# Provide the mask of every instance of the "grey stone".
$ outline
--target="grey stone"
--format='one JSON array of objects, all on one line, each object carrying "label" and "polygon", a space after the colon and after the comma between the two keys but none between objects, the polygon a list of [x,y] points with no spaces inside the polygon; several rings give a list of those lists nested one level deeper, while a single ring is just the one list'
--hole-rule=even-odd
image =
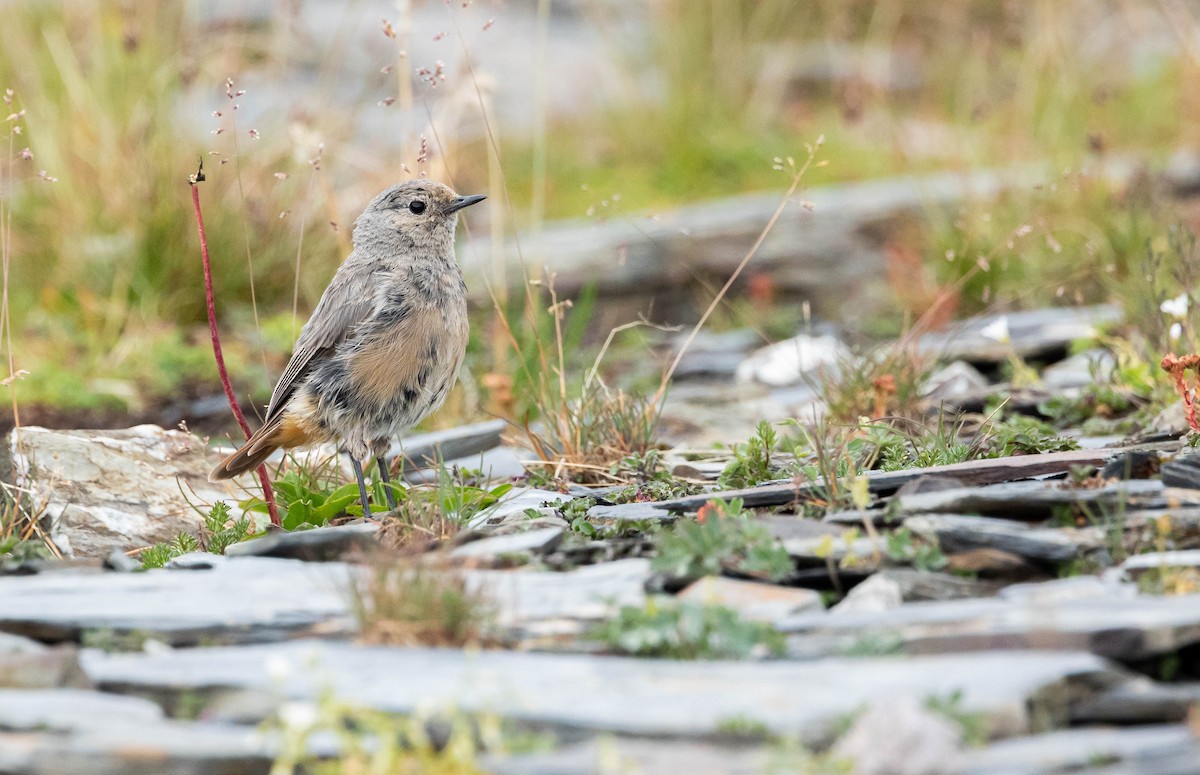
[{"label": "grey stone", "polygon": [[698,351],[691,349],[681,359],[673,375],[672,380],[676,381],[699,378],[734,378],[744,358],[742,351],[736,350],[723,352],[719,351]]},{"label": "grey stone", "polygon": [[849,349],[833,335],[816,335],[800,334],[790,339],[769,345],[756,351],[745,359],[737,368],[737,380],[745,382],[754,381],[768,386],[777,387],[795,384],[807,379],[811,379],[820,372],[831,372],[836,370],[840,362],[850,357]]},{"label": "grey stone", "polygon": [[[907,483],[931,475],[955,477],[967,485],[981,486],[1052,474],[1064,474],[1078,466],[1101,466],[1121,452],[1117,450],[1103,449],[1099,450],[1081,450],[980,460],[935,467],[886,472],[872,471],[865,475],[870,491],[875,494],[892,493]],[[809,497],[824,484],[818,480],[811,483],[791,482],[723,492],[714,492],[657,502],[656,506],[674,511],[695,511],[713,498],[741,498],[747,507],[786,505]],[[935,498],[942,493],[928,493],[911,497],[922,498]],[[1018,482],[1027,490],[1030,483]],[[1156,503],[1164,501],[1160,498],[1150,500]],[[955,509],[961,512],[968,509]]]},{"label": "grey stone", "polygon": [[[760,719],[766,732],[799,736],[804,742],[827,741],[836,720],[876,698],[901,694],[945,696],[960,691],[963,711],[982,713],[996,735],[1014,735],[1035,727],[1065,723],[1068,696],[1120,681],[1123,677],[1092,655],[1060,652],[990,652],[911,659],[829,659],[812,662],[687,662],[558,654],[485,651],[470,654],[446,650],[374,648],[327,641],[294,641],[266,646],[188,649],[152,654],[85,652],[84,666],[97,685],[123,691],[179,693],[214,686],[279,693],[284,698],[310,699],[327,690],[369,708],[405,714],[419,708],[451,705],[463,711],[486,710],[514,720],[563,728],[659,737],[712,737],[731,719]],[[295,666],[282,682],[267,669],[267,664]]]},{"label": "grey stone", "polygon": [[103,565],[104,568],[119,572],[134,572],[142,569],[142,563],[126,554],[125,552],[119,549],[112,549],[105,559]]},{"label": "grey stone", "polygon": [[1072,488],[1063,483],[1039,481],[1010,482],[986,486],[898,497],[895,501],[897,511],[906,514],[937,512],[942,513],[976,514],[1030,521],[1040,521],[1049,518],[1063,507],[1087,508],[1093,513],[1116,513],[1120,510],[1160,509],[1200,505],[1200,494],[1192,490],[1165,487],[1158,480],[1130,480],[1098,488]]},{"label": "grey stone", "polygon": [[[764,526],[773,537],[780,539],[796,539],[819,538],[823,536],[839,536],[846,532],[846,528],[831,521],[818,521],[797,516],[790,516],[761,514],[755,517],[754,521]],[[867,512],[854,512],[858,514]],[[860,519],[857,524],[862,524]]]},{"label": "grey stone", "polygon": [[84,631],[97,630],[154,635],[176,645],[214,638],[227,642],[275,640],[315,630],[331,633],[354,631],[344,595],[349,586],[350,568],[339,563],[313,564],[274,558],[229,558],[213,555],[196,556],[211,570],[180,571],[163,569],[133,574],[104,574],[46,573],[22,577],[0,577],[0,629],[44,640],[78,640]]},{"label": "grey stone", "polygon": [[398,443],[394,443],[389,451],[389,457],[400,457],[402,472],[429,467],[440,461],[447,461],[477,455],[499,446],[502,432],[509,426],[504,420],[491,420],[478,423],[406,437]]},{"label": "grey stone", "polygon": [[0,690],[0,729],[8,731],[31,731],[41,729],[63,731],[93,726],[101,720],[117,720],[141,723],[150,723],[164,719],[163,710],[155,703],[145,699],[101,693],[79,689],[37,689],[33,690],[7,689]]},{"label": "grey stone", "polygon": [[131,773],[165,775],[265,775],[270,771],[274,747],[259,733],[250,728],[207,722],[184,722],[164,719],[160,707],[146,700],[93,692],[60,689],[33,691],[0,690],[0,772],[65,775],[127,775]]},{"label": "grey stone", "polygon": [[79,665],[77,650],[69,645],[50,648],[36,644],[39,648],[35,650],[0,651],[0,687],[11,689],[32,689],[66,687],[87,688],[91,686]]},{"label": "grey stone", "polygon": [[950,720],[927,709],[919,699],[912,695],[904,694],[876,699],[856,718],[847,732],[833,747],[831,752],[835,758],[852,762],[854,775],[956,775],[964,770],[965,760],[960,729]]},{"label": "grey stone", "polygon": [[990,382],[978,369],[962,360],[956,360],[939,369],[928,378],[921,388],[921,395],[934,400],[956,398],[974,394],[987,388]]},{"label": "grey stone", "polygon": [[513,631],[514,636],[560,634],[579,634],[588,624],[610,616],[621,606],[642,606],[645,600],[645,584],[651,574],[649,561],[640,557],[581,567],[562,573],[526,570],[476,570],[463,572],[468,588],[487,595],[496,605],[496,624]]},{"label": "grey stone", "polygon": [[944,552],[950,553],[980,548],[992,548],[1009,552],[1028,559],[1052,562],[1063,562],[1104,546],[1104,534],[1099,528],[1072,529],[1066,528],[1039,528],[1003,519],[945,514],[910,516],[903,524],[918,534],[935,540]]},{"label": "grey stone", "polygon": [[1072,708],[1072,717],[1076,723],[1096,723],[1139,724],[1186,721],[1190,711],[1200,700],[1200,683],[1162,683],[1143,678],[1136,678],[1093,696]]},{"label": "grey stone", "polygon": [[858,566],[875,567],[887,557],[887,544],[883,538],[860,537],[849,540],[842,536],[826,535],[818,538],[786,539],[780,542],[792,558],[806,564],[843,563],[847,561],[852,565]]},{"label": "grey stone", "polygon": [[[918,218],[931,207],[954,206],[968,193],[984,200],[1013,185],[1028,186],[1044,182],[1043,168],[974,171],[966,177],[959,171],[825,186],[807,190],[804,195],[815,204],[812,212],[798,206],[786,208],[757,251],[754,259],[760,271],[768,272],[779,289],[806,292],[817,304],[816,314],[831,317],[851,310],[860,317],[873,299],[887,297],[883,291],[886,235],[894,234],[896,218]],[[538,265],[555,274],[559,295],[571,294],[586,285],[599,283],[600,293],[624,296],[667,288],[677,291],[681,269],[726,277],[757,238],[779,204],[774,194],[748,194],[658,212],[651,218],[612,218],[600,223],[584,221],[558,223],[522,238],[519,254],[539,257]],[[1012,323],[1013,338],[1024,345],[1036,333],[1061,349],[1072,340],[1120,316],[1107,307],[1091,314],[1051,310],[1033,322],[1041,324],[1027,336],[1024,316]],[[495,284],[491,257],[483,252],[461,256],[470,287],[484,288],[478,278],[487,277]],[[521,288],[526,279],[514,245],[507,264],[510,287]],[[951,349],[931,342],[931,348],[954,357]],[[1118,174],[1129,177],[1128,164]]]},{"label": "grey stone", "polygon": [[969,573],[979,578],[1010,583],[1017,581],[1044,579],[1050,577],[1044,565],[1036,564],[1017,555],[1001,550],[984,548],[955,553],[948,555],[945,569],[952,573]]},{"label": "grey stone", "polygon": [[471,529],[483,529],[512,522],[521,522],[528,519],[527,510],[532,509],[538,512],[542,516],[557,516],[557,509],[543,504],[554,504],[560,501],[569,500],[569,496],[553,491],[522,487],[514,487],[493,505],[481,511],[470,520],[467,527]]},{"label": "grey stone", "polygon": [[1193,454],[1179,457],[1162,465],[1161,470],[1161,476],[1164,486],[1194,489],[1200,489],[1200,455]]},{"label": "grey stone", "polygon": [[898,582],[882,574],[875,574],[851,589],[844,599],[832,606],[829,612],[829,616],[837,616],[849,613],[881,611],[897,607],[903,603],[902,589]]},{"label": "grey stone", "polygon": [[1085,650],[1118,660],[1135,661],[1169,653],[1200,641],[1200,596],[1153,597],[1143,596],[1116,598],[1097,596],[1063,601],[1011,600],[996,598],[910,603],[889,610],[830,616],[801,615],[776,623],[780,629],[798,634],[794,647],[795,653],[812,653],[804,642],[807,637],[826,645],[839,642],[846,648],[866,638],[889,640],[911,654],[947,653],[992,648]]},{"label": "grey stone", "polygon": [[616,775],[620,773],[636,773],[640,775],[760,775],[771,771],[772,753],[766,746],[723,746],[705,741],[650,740],[628,737],[605,736],[546,752],[520,754],[509,757],[485,757],[484,770],[499,775]]},{"label": "grey stone", "polygon": [[169,431],[150,424],[122,430],[53,430],[26,426],[9,435],[9,443],[17,486],[24,488],[31,502],[44,505],[43,514],[54,542],[67,557],[103,557],[114,549],[127,550],[170,540],[181,531],[193,533],[201,522],[191,503],[226,501],[236,517],[241,514],[233,488],[207,482],[207,473],[216,460],[198,437],[178,431]]},{"label": "grey stone", "polygon": [[377,522],[362,522],[336,526],[330,526],[290,532],[275,530],[264,536],[230,545],[225,551],[226,557],[247,557],[251,556],[285,558],[314,562],[325,562],[339,560],[353,554],[365,554],[378,546],[378,526]]},{"label": "grey stone", "polygon": [[900,496],[913,495],[930,492],[937,492],[965,487],[967,483],[952,476],[927,474],[907,482],[899,487],[895,494]]},{"label": "grey stone", "polygon": [[1139,596],[1136,585],[1125,583],[1113,578],[1090,576],[1074,576],[1037,583],[1021,583],[1007,586],[997,592],[999,598],[1016,603],[1031,605],[1058,605],[1080,600],[1130,600]]},{"label": "grey stone", "polygon": [[1163,569],[1200,568],[1200,550],[1182,550],[1174,551],[1154,552],[1131,556],[1122,563],[1121,567],[1130,576],[1134,578],[1148,571]]},{"label": "grey stone", "polygon": [[1190,429],[1187,419],[1186,410],[1181,399],[1160,412],[1151,422],[1148,430],[1153,433],[1180,436],[1188,433]]},{"label": "grey stone", "polygon": [[695,581],[676,595],[681,600],[726,606],[736,610],[742,618],[761,621],[772,622],[793,614],[814,610],[824,610],[820,595],[813,590],[714,576],[708,576]]},{"label": "grey stone", "polygon": [[[1109,461],[1096,475],[1101,479],[1148,479],[1159,473],[1161,469],[1161,462],[1157,452],[1148,450],[1132,450]],[[1178,486],[1165,480],[1164,484],[1168,486]]]},{"label": "grey stone", "polygon": [[[970,775],[1013,775],[1017,773],[1098,773],[1097,764],[1114,761],[1132,764],[1142,761],[1149,768],[1119,769],[1119,772],[1153,775],[1196,773],[1195,763],[1200,757],[1200,748],[1191,732],[1182,724],[1122,729],[1106,727],[1055,731],[1040,735],[1000,741],[968,754],[966,772]],[[1189,757],[1192,767],[1187,769],[1167,769],[1163,760],[1178,755]]]},{"label": "grey stone", "polygon": [[1109,383],[1117,361],[1109,350],[1094,348],[1069,357],[1042,370],[1041,379],[1046,386],[1056,390],[1083,387],[1098,383]]},{"label": "grey stone", "polygon": [[490,560],[517,555],[526,557],[552,550],[562,539],[565,528],[553,526],[502,535],[487,537],[458,546],[451,551],[451,558],[462,560]]},{"label": "grey stone", "polygon": [[588,521],[599,524],[616,525],[627,522],[647,520],[657,522],[671,522],[675,520],[675,515],[671,512],[649,503],[636,502],[616,505],[596,505],[589,509],[586,514]]},{"label": "grey stone", "polygon": [[[960,359],[972,362],[1000,363],[1014,354],[1026,358],[1064,351],[1076,340],[1092,338],[1099,334],[1102,327],[1120,321],[1124,315],[1117,305],[1098,305],[1089,307],[1063,307],[983,316],[956,323],[947,332],[926,334],[918,340],[917,347],[920,352],[944,359]],[[1006,332],[992,333],[1004,327]]]},{"label": "grey stone", "polygon": [[991,596],[997,590],[998,584],[948,573],[898,567],[882,569],[871,577],[887,579],[898,585],[903,601],[907,602],[916,601],[947,600]]},{"label": "grey stone", "polygon": [[[451,468],[478,470],[483,480],[494,482],[523,477],[527,472],[523,461],[534,459],[536,455],[521,447],[501,446],[480,453],[443,461],[444,468]],[[437,481],[442,469],[438,467],[409,470],[403,475],[406,482],[413,484],[424,483],[433,483]]]}]

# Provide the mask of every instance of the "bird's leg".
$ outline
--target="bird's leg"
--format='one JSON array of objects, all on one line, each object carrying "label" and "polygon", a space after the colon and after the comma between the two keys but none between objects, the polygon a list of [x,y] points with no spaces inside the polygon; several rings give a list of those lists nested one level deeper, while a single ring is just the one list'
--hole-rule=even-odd
[{"label": "bird's leg", "polygon": [[389,468],[385,455],[378,455],[376,459],[381,479],[384,485],[385,493],[390,509],[394,511],[397,507],[395,496],[392,487]]},{"label": "bird's leg", "polygon": [[376,460],[381,480],[390,510],[394,511],[397,507],[396,499],[391,480],[387,456],[390,449],[390,441],[385,438],[375,440],[372,444],[371,448]]},{"label": "bird's leg", "polygon": [[350,454],[350,461],[357,480],[363,509],[363,514],[366,519],[373,519],[372,515],[370,511],[368,493],[361,464],[357,458],[352,454]]}]

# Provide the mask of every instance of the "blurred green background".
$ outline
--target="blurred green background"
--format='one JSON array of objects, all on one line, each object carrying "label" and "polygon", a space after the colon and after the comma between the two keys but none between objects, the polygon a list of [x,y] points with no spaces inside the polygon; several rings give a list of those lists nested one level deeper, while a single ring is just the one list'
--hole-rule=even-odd
[{"label": "blurred green background", "polygon": [[[751,191],[783,191],[789,180],[773,167],[775,157],[805,157],[804,144],[826,138],[806,186],[930,172],[1033,167],[1045,183],[927,217],[919,228],[898,231],[894,244],[934,288],[960,281],[956,310],[1117,300],[1136,308],[1145,255],[1193,209],[1137,173],[1118,183],[1078,173],[1085,165],[1117,159],[1154,172],[1185,162],[1200,133],[1196,4],[1069,0],[815,0],[511,0],[507,2],[151,2],[16,2],[5,2],[0,34],[0,87],[9,89],[8,148],[0,150],[7,335],[0,346],[24,377],[9,384],[24,423],[80,425],[216,416],[203,401],[219,392],[207,337],[198,246],[186,179],[202,157],[208,177],[202,189],[227,356],[242,399],[263,401],[287,356],[295,333],[349,246],[353,216],[382,187],[422,171],[491,201],[467,218],[463,248],[505,259],[504,245],[557,219],[598,222]],[[480,293],[468,384],[436,424],[519,410],[511,398],[515,357],[496,328],[494,306]],[[749,302],[741,285],[713,321],[720,328],[763,324],[776,336],[796,330],[799,298],[775,298],[776,310]],[[883,333],[899,330],[921,304],[896,288],[895,303],[858,327]],[[573,308],[580,359],[608,332],[586,324],[603,297]],[[666,323],[693,323],[709,299],[688,297],[684,312]],[[503,309],[519,318],[524,293],[498,291]],[[633,353],[616,365],[651,362]]]}]

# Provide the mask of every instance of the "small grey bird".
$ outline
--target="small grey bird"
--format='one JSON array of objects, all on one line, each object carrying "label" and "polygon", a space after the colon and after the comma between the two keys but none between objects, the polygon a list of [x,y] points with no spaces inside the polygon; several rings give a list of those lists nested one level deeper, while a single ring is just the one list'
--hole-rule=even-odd
[{"label": "small grey bird", "polygon": [[[395,185],[376,197],[355,222],[352,254],[342,263],[300,334],[290,360],[271,397],[263,426],[236,452],[216,466],[208,477],[215,482],[255,469],[276,450],[337,441],[350,458],[357,479],[365,516],[371,516],[361,461],[374,452],[382,481],[389,482],[386,454],[391,439],[440,407],[456,380],[469,338],[465,283],[455,258],[454,239],[459,210],[484,200],[484,195],[460,196],[441,183],[420,178]],[[391,488],[387,489],[388,504],[395,509]]]}]

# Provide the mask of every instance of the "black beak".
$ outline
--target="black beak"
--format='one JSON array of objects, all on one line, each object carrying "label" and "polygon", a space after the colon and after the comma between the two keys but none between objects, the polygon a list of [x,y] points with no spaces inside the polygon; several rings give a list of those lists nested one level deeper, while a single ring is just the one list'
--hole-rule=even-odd
[{"label": "black beak", "polygon": [[488,197],[482,195],[472,195],[468,196],[461,196],[454,199],[445,207],[443,212],[446,214],[451,214],[482,201]]}]

